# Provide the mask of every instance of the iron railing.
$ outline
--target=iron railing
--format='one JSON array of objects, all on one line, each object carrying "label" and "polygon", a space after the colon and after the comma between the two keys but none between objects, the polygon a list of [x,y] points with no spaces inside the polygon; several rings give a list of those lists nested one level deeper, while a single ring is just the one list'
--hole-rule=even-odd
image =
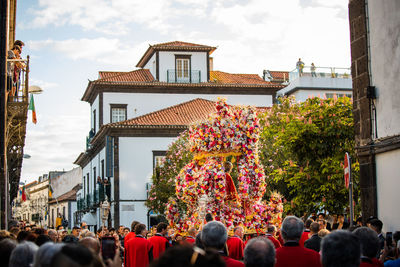
[{"label": "iron railing", "polygon": [[290,82],[300,77],[305,77],[326,78],[339,78],[346,79],[351,78],[351,69],[349,68],[335,67],[329,67],[309,66],[305,66],[301,69],[295,69],[290,72],[289,73],[289,82]]},{"label": "iron railing", "polygon": [[170,83],[200,83],[201,81],[201,71],[199,70],[195,70],[179,72],[175,69],[169,69],[171,70],[167,70],[167,82]]}]

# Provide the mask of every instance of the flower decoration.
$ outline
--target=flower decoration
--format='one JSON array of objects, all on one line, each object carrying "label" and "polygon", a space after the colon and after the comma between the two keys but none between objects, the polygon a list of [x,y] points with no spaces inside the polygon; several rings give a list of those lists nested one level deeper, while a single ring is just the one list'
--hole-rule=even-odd
[{"label": "flower decoration", "polygon": [[[177,199],[170,199],[167,210],[167,218],[170,223],[181,230],[185,230],[192,225],[198,225],[204,222],[205,213],[211,213],[215,219],[223,222],[228,226],[244,224],[247,229],[260,229],[265,227],[271,215],[271,208],[261,201],[266,189],[264,170],[259,161],[258,153],[259,151],[258,144],[260,132],[260,124],[254,107],[244,106],[229,106],[224,99],[219,99],[216,103],[216,112],[212,114],[204,121],[193,124],[189,129],[189,140],[190,150],[194,155],[193,160],[182,168],[175,182]],[[227,199],[227,183],[224,162],[228,156],[232,156],[236,159],[238,170],[238,182],[236,199]],[[179,200],[187,205],[187,212],[181,217],[178,206]],[[206,199],[206,205],[199,204]]]}]

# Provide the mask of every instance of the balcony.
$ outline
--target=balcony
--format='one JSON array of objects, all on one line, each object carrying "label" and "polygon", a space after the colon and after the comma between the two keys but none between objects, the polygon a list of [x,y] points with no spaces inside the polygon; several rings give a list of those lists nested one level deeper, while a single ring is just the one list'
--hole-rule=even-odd
[{"label": "balcony", "polygon": [[5,140],[7,149],[7,158],[8,172],[10,184],[10,199],[13,199],[17,197],[23,157],[23,150],[25,141],[28,108],[29,104],[29,94],[28,90],[29,86],[29,55],[26,59],[7,59],[7,66],[11,64],[21,64],[26,65],[20,71],[16,78],[17,82],[11,85],[10,89],[7,93],[7,106],[6,129],[6,136]]},{"label": "balcony", "polygon": [[297,69],[292,70],[289,74],[289,82],[291,82],[301,77],[325,78],[351,79],[351,72],[350,68],[330,67],[319,67],[315,66],[313,71],[312,66],[304,66],[303,70],[302,68],[302,73],[299,73],[299,70]]},{"label": "balcony", "polygon": [[304,101],[310,96],[314,95],[323,97],[324,94],[334,93],[351,94],[352,90],[352,81],[350,73],[350,68],[324,67],[315,67],[315,69],[311,69],[311,66],[305,66],[301,74],[297,69],[289,72],[289,82],[286,87],[277,92],[277,96],[291,95],[295,96],[297,101]]},{"label": "balcony", "polygon": [[196,70],[188,71],[178,72],[174,69],[169,69],[171,70],[167,70],[167,82],[170,83],[200,83],[201,81],[201,72],[200,70]]}]

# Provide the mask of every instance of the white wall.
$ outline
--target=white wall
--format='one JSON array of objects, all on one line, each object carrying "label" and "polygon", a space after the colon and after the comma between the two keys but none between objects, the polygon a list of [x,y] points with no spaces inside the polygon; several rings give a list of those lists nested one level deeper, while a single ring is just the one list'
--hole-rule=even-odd
[{"label": "white wall", "polygon": [[175,55],[191,55],[191,71],[197,70],[201,70],[201,82],[207,82],[207,52],[193,52],[173,51],[175,52],[159,51],[159,69],[160,81],[167,82],[167,70],[175,69]]},{"label": "white wall", "polygon": [[82,170],[79,166],[51,180],[51,187],[52,187],[54,191],[53,193],[53,197],[57,198],[59,196],[69,191],[78,184],[83,182],[82,181]]},{"label": "white wall", "polygon": [[312,96],[317,97],[324,98],[324,95],[331,93],[331,94],[335,93],[336,94],[352,94],[352,90],[312,90],[302,89],[297,91],[290,95],[296,96],[295,97],[296,101],[304,102],[307,99]]},{"label": "white wall", "polygon": [[399,192],[400,186],[400,149],[376,155],[377,193],[378,197],[377,203],[378,207],[378,218],[384,222],[384,231],[390,231],[394,232],[399,230],[400,214],[399,210],[396,208],[400,200],[400,196]]},{"label": "white wall", "polygon": [[119,137],[119,166],[120,188],[120,200],[142,200],[140,201],[124,201],[120,202],[120,222],[122,225],[129,226],[133,220],[137,220],[147,225],[147,208],[144,204],[144,200],[147,200],[146,183],[151,182],[151,177],[153,173],[153,151],[156,150],[160,151],[161,150],[166,151],[168,147],[176,138],[155,138],[149,137],[145,138],[127,137]]},{"label": "white wall", "polygon": [[146,190],[146,183],[151,181],[151,177],[153,173],[153,150],[162,150],[166,151],[168,147],[176,138],[164,137],[166,138],[158,137],[160,138],[146,137],[119,137],[119,168],[120,190],[120,200],[143,200],[147,199]]},{"label": "white wall", "polygon": [[227,98],[227,103],[235,105],[239,105],[270,106],[272,105],[272,95],[221,95],[199,94],[166,94],[148,93],[150,94],[142,93],[104,93],[103,98],[104,103],[103,106],[104,111],[103,116],[104,120],[104,124],[110,123],[110,104],[128,104],[127,109],[127,117],[128,119],[132,118],[175,105],[192,100],[196,98],[201,98],[216,101],[218,97],[223,97]]},{"label": "white wall", "polygon": [[378,138],[395,135],[400,133],[400,95],[399,91],[400,57],[400,2],[397,0],[387,0],[383,1],[375,0],[368,0],[369,14],[370,42],[372,86],[376,86],[377,94],[376,106],[377,110],[377,126]]},{"label": "white wall", "polygon": [[156,53],[153,54],[153,55],[144,67],[144,69],[149,69],[154,78],[156,79]]}]

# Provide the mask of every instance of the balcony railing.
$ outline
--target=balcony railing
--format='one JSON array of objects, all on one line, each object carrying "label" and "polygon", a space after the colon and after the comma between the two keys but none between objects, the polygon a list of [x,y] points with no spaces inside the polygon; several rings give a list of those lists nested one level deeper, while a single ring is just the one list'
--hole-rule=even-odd
[{"label": "balcony railing", "polygon": [[302,70],[297,69],[297,68],[289,72],[289,82],[290,82],[300,77],[305,77],[326,78],[337,78],[346,79],[351,78],[351,72],[350,68],[330,67],[322,67],[314,66],[316,67],[308,66],[304,66]]},{"label": "balcony railing", "polygon": [[89,194],[87,195],[83,198],[78,198],[77,201],[77,209],[80,210],[87,210],[89,209],[98,207],[102,201],[103,202],[105,199],[105,190],[100,188],[101,189],[97,189],[92,193],[94,194]]},{"label": "balcony railing", "polygon": [[28,90],[29,86],[28,82],[29,78],[29,56],[25,59],[7,59],[7,69],[14,65],[15,66],[19,65],[19,72],[12,72],[12,81],[7,78],[7,84],[8,102],[23,102],[28,103]]},{"label": "balcony railing", "polygon": [[188,71],[183,73],[179,72],[178,73],[176,69],[169,69],[171,70],[167,70],[167,82],[170,83],[200,83],[201,81],[201,72],[200,70],[196,70]]}]

